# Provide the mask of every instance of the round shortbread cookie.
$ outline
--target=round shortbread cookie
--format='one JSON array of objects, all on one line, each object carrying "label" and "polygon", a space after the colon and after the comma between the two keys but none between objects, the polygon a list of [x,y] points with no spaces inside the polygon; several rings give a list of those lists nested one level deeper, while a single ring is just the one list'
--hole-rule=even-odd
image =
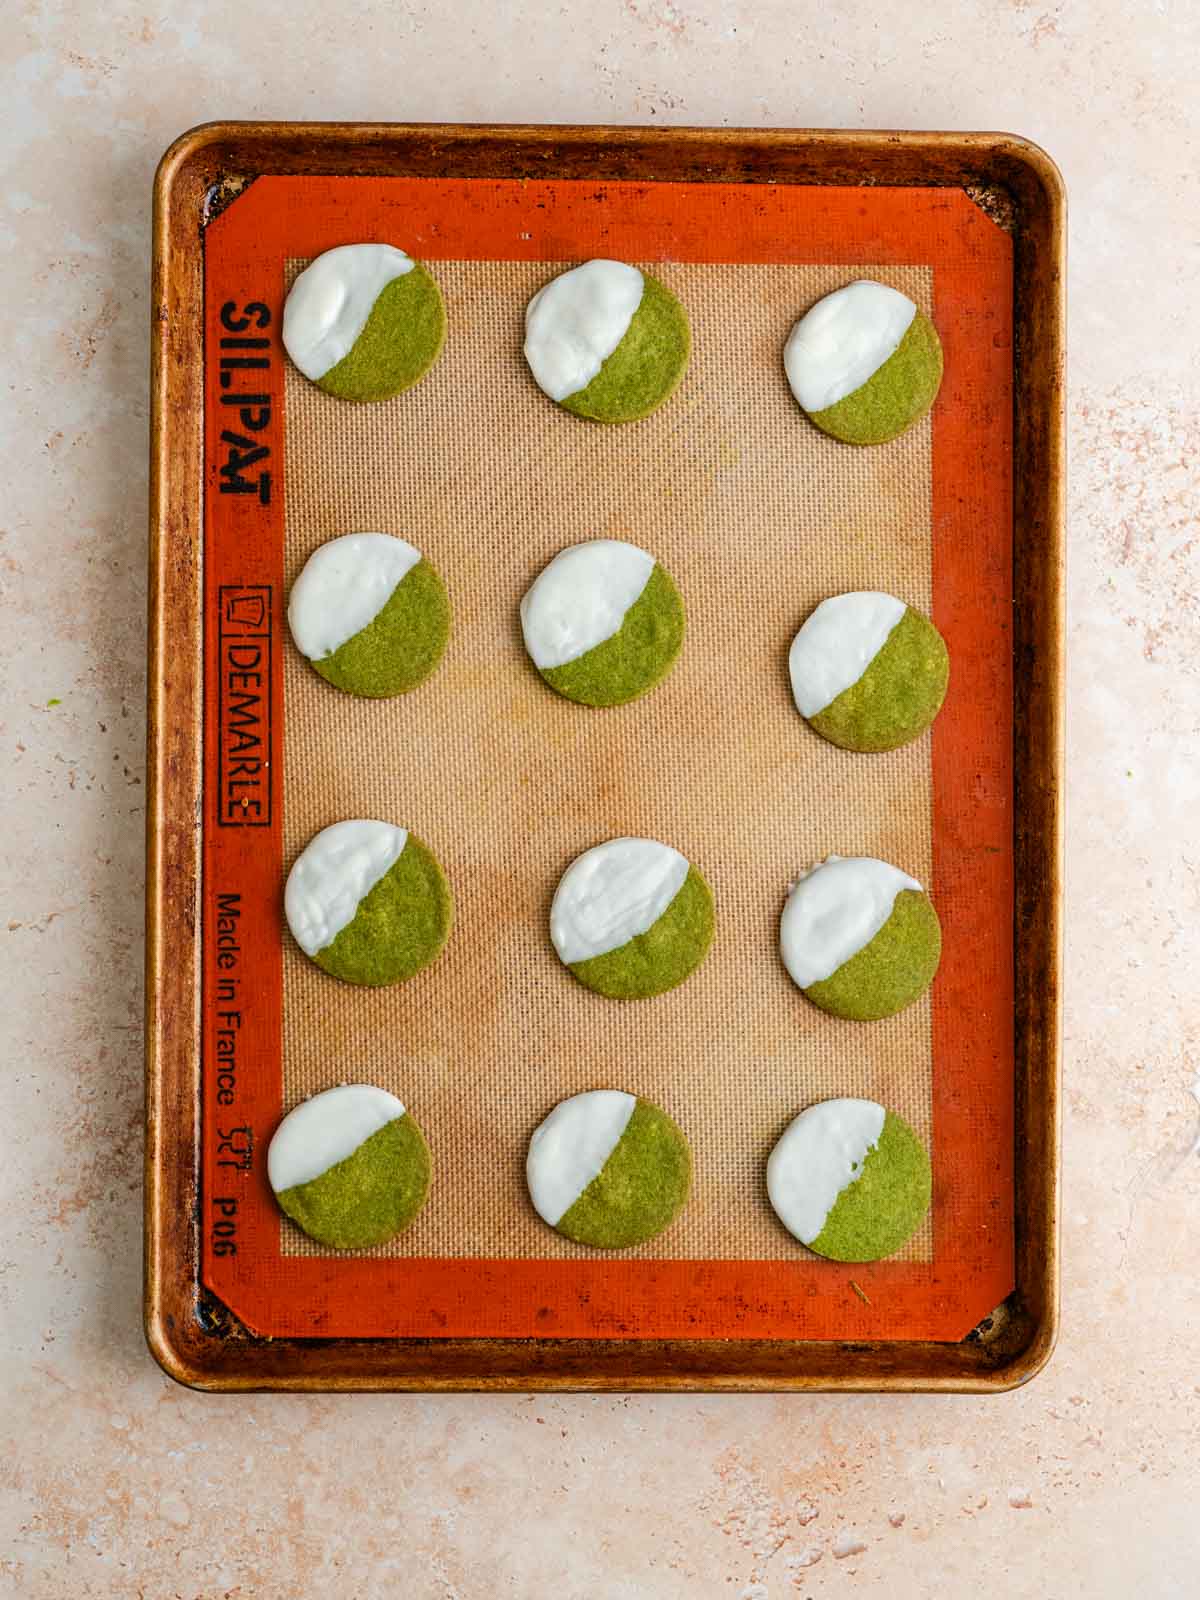
[{"label": "round shortbread cookie", "polygon": [[371,1085],[358,1084],[335,1087],[304,1101],[285,1116],[268,1146],[268,1179],[283,1211],[315,1241],[340,1249],[363,1248],[384,1243],[409,1224],[425,1203],[430,1181],[430,1154],[423,1134],[402,1103],[391,1094]]},{"label": "round shortbread cookie", "polygon": [[692,1165],[690,1149],[680,1129],[664,1111],[647,1101],[622,1091],[600,1090],[581,1093],[559,1103],[531,1136],[526,1165],[527,1184],[534,1208],[549,1225],[576,1242],[606,1248],[629,1247],[653,1237],[670,1225],[686,1202],[690,1188]]},{"label": "round shortbread cookie", "polygon": [[667,400],[684,376],[690,353],[690,329],[684,308],[664,284],[630,264],[597,258],[560,274],[532,296],[526,311],[525,356],[536,383],[552,400],[581,417],[612,423],[635,421],[650,414]]},{"label": "round shortbread cookie", "polygon": [[566,548],[543,569],[521,602],[521,621],[526,650],[546,683],[566,698],[594,707],[624,704],[648,692],[669,673],[681,649],[686,623],[683,601],[670,577],[648,552],[622,540],[599,539]]},{"label": "round shortbread cookie", "polygon": [[408,830],[378,820],[354,819],[337,823],[316,834],[294,862],[287,881],[284,900],[286,918],[295,940],[313,961],[332,976],[360,985],[383,986],[409,978],[431,962],[443,949],[453,922],[453,898],[442,869],[426,845]]},{"label": "round shortbread cookie", "polygon": [[910,298],[892,288],[864,278],[821,298],[793,327],[785,348],[784,363],[789,384],[799,405],[821,430],[844,442],[861,445],[886,443],[904,432],[928,412],[940,388],[944,357],[936,329]]},{"label": "round shortbread cookie", "polygon": [[595,846],[576,859],[561,877],[551,908],[550,937],[560,960],[584,986],[611,998],[626,1000],[652,997],[680,985],[705,959],[714,933],[715,915],[711,890],[701,874],[679,851],[659,841],[641,838],[617,838]]},{"label": "round shortbread cookie", "polygon": [[941,933],[936,911],[918,882],[891,864],[869,857],[842,858],[831,856],[794,883],[783,910],[780,925],[780,953],[791,978],[813,1003],[835,1015],[859,1021],[877,1020],[899,1011],[923,995],[935,976],[940,959]]},{"label": "round shortbread cookie", "polygon": [[793,1120],[775,1146],[767,1163],[767,1185],[770,1202],[785,1227],[801,1242],[826,1258],[846,1262],[872,1261],[894,1254],[923,1221],[931,1200],[931,1168],[928,1152],[908,1124],[876,1102],[858,1099],[831,1099],[812,1106]]},{"label": "round shortbread cookie", "polygon": [[445,339],[446,317],[440,289],[426,268],[403,251],[390,245],[373,243],[338,246],[315,258],[295,279],[284,305],[282,339],[292,363],[323,390],[340,398],[363,402],[387,399],[407,389],[423,377],[440,354]]},{"label": "round shortbread cookie", "polygon": [[822,737],[841,747],[866,753],[893,750],[915,739],[931,725],[945,699],[950,663],[942,635],[925,616],[886,593],[856,592],[832,597],[818,605],[795,636],[789,654],[789,670],[796,707]]},{"label": "round shortbread cookie", "polygon": [[352,533],[325,542],[312,553],[292,587],[287,614],[293,640],[321,676],[344,692],[372,698],[384,698],[406,693],[425,680],[438,666],[450,634],[450,607],[441,578],[414,546],[402,539],[381,533]]}]

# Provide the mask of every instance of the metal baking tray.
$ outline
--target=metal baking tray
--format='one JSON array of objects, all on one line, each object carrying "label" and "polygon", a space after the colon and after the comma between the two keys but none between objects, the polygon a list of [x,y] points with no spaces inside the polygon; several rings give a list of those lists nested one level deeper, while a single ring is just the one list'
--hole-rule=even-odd
[{"label": "metal baking tray", "polygon": [[[177,1380],[208,1389],[1006,1389],[1031,1377],[1049,1357],[1056,1333],[1062,716],[1064,193],[1057,169],[1041,150],[1018,137],[983,134],[242,123],[207,125],[183,136],[164,156],[155,185],[147,924],[146,1332],[155,1358]],[[933,457],[943,465],[932,518],[952,517],[954,497],[1011,512],[1011,616],[993,636],[993,680],[1012,690],[1005,840],[976,847],[1000,858],[1013,903],[1000,948],[1011,953],[1012,1009],[995,1031],[1004,1051],[983,1082],[994,1092],[1000,1174],[1004,1266],[952,1290],[936,1271],[898,1266],[881,1274],[876,1302],[844,1271],[809,1285],[822,1314],[791,1315],[789,1281],[765,1261],[631,1264],[619,1286],[629,1305],[598,1326],[553,1311],[553,1295],[577,1264],[518,1262],[546,1324],[465,1311],[441,1333],[413,1318],[355,1320],[353,1311],[272,1318],[255,1274],[268,1229],[252,1144],[278,1096],[278,980],[263,966],[264,1002],[238,1042],[241,1087],[226,1075],[205,995],[216,978],[213,864],[240,861],[259,903],[262,947],[277,946],[277,838],[284,763],[268,760],[241,827],[217,832],[219,805],[233,794],[221,749],[218,659],[240,640],[258,641],[268,664],[267,704],[279,710],[282,646],[270,636],[281,613],[282,566],[229,565],[222,539],[238,529],[225,515],[232,501],[267,555],[282,541],[281,439],[263,413],[283,412],[281,374],[266,374],[267,400],[222,409],[221,333],[258,302],[256,284],[229,278],[236,255],[205,251],[214,221],[275,183],[272,305],[277,298],[306,189],[327,198],[343,183],[412,182],[523,188],[524,196],[587,198],[586,237],[620,239],[624,217],[663,211],[663,257],[699,261],[791,261],[779,230],[823,197],[830,240],[800,260],[886,262],[888,231],[928,229],[931,260],[957,218],[1002,235],[1012,283],[1002,334],[963,320],[963,342],[993,338],[1013,397],[1001,454],[946,473],[957,444],[934,414]],[[578,235],[565,219],[520,233],[532,261],[571,258]],[[953,1146],[958,1080],[940,1089],[934,1056],[935,1220],[941,1144]],[[967,1069],[962,991],[949,982],[938,1025]],[[724,217],[682,256],[673,217],[715,216],[719,196]],[[889,1310],[906,1304],[924,1308],[903,1337],[889,1336]],[[402,1303],[394,1259],[389,1274],[353,1280]],[[329,1283],[329,1261],[292,1268],[291,1283]],[[602,1299],[613,1278],[600,1268],[576,1300]],[[453,1262],[460,1282],[506,1263]],[[980,1210],[958,1216],[960,1230],[988,1226]],[[446,243],[443,253],[468,259],[472,240]],[[934,846],[947,822],[933,806]]]}]

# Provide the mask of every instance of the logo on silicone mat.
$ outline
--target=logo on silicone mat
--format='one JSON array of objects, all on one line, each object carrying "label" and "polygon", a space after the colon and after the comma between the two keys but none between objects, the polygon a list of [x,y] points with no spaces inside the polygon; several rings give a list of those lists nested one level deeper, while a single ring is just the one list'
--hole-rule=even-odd
[{"label": "logo on silicone mat", "polygon": [[272,590],[269,585],[223,586],[218,590],[218,779],[216,787],[216,822],[222,826],[269,826],[272,818],[271,741],[271,690],[273,661]]},{"label": "logo on silicone mat", "polygon": [[219,341],[218,379],[221,390],[221,405],[230,407],[229,425],[219,433],[225,457],[219,468],[219,492],[224,495],[255,495],[264,506],[271,503],[271,474],[266,465],[271,457],[270,431],[272,422],[271,383],[271,339],[263,331],[271,325],[271,310],[259,300],[248,303],[239,315],[234,301],[227,301],[219,311],[223,334]]}]

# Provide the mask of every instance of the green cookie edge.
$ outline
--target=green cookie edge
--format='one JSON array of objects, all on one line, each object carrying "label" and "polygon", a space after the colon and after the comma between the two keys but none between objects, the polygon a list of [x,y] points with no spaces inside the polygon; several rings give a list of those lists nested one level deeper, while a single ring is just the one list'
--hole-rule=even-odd
[{"label": "green cookie edge", "polygon": [[574,1242],[606,1249],[626,1248],[644,1242],[665,1230],[680,1213],[690,1194],[693,1162],[690,1147],[678,1125],[661,1108],[639,1097],[624,1133],[598,1175],[559,1220],[556,1230]]},{"label": "green cookie edge", "polygon": [[[441,866],[426,845],[411,831],[398,859],[360,903],[352,921],[312,958],[325,972],[347,983],[376,987],[407,980],[432,962],[444,947],[453,925],[453,895]],[[402,936],[395,936],[399,924]]]},{"label": "green cookie edge", "polygon": [[897,895],[890,916],[873,938],[829,977],[807,987],[802,993],[821,1009],[836,1016],[855,1021],[874,1021],[896,1014],[918,999],[932,983],[941,959],[941,929],[936,910],[925,892],[905,889]]},{"label": "green cookie edge", "polygon": [[656,562],[641,594],[629,609],[615,635],[562,666],[538,670],[547,684],[566,699],[596,708],[626,704],[649,692],[669,674],[680,654],[686,630],[686,611],[681,595],[669,574]]},{"label": "green cookie edge", "polygon": [[689,873],[665,912],[647,930],[610,952],[568,965],[568,970],[587,988],[610,999],[625,1001],[651,998],[675,988],[697,970],[708,954],[715,931],[715,906],[711,889],[699,871],[689,864]]},{"label": "green cookie edge", "polygon": [[406,573],[372,621],[328,655],[311,663],[324,679],[343,692],[367,698],[388,698],[409,692],[431,675],[442,658],[450,636],[451,608],[441,575],[423,558]]},{"label": "green cookie edge", "polygon": [[409,1225],[423,1207],[431,1184],[431,1156],[423,1132],[407,1111],[371,1135],[351,1155],[309,1182],[278,1192],[276,1198],[283,1212],[316,1242],[338,1249],[361,1249],[386,1242]]},{"label": "green cookie edge", "polygon": [[888,1110],[879,1139],[864,1159],[859,1176],[840,1192],[819,1234],[807,1247],[828,1259],[844,1262],[863,1262],[883,1259],[901,1248],[918,1228],[928,1211],[932,1195],[932,1172],[929,1154],[912,1128],[894,1113]]},{"label": "green cookie edge", "polygon": [[949,656],[945,641],[933,622],[909,606],[859,680],[840,693],[827,707],[806,720],[823,738],[844,749],[867,753],[879,753],[899,748],[920,736],[932,724],[944,702],[949,680]]},{"label": "green cookie edge", "polygon": [[320,389],[338,398],[360,403],[369,403],[389,399],[413,386],[429,371],[443,349],[446,333],[446,312],[440,286],[420,261],[408,272],[390,281],[377,297],[358,340],[341,360],[315,381]]},{"label": "green cookie edge", "polygon": [[643,273],[643,296],[619,345],[603,363],[599,372],[585,387],[559,402],[564,409],[589,420],[612,424],[641,420],[662,406],[676,390],[686,373],[691,351],[691,329],[686,313],[678,298],[651,274]]},{"label": "green cookie edge", "polygon": [[930,410],[940,388],[945,363],[940,339],[931,320],[918,310],[896,350],[865,383],[838,402],[819,411],[806,413],[812,422],[825,433],[845,443],[863,446],[887,443],[905,432]]}]

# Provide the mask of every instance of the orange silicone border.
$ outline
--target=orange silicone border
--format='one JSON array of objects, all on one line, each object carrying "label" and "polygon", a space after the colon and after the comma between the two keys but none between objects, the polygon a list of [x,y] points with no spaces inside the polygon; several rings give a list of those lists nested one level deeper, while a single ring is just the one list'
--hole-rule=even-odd
[{"label": "orange silicone border", "polygon": [[[279,1337],[480,1336],[959,1340],[1013,1288],[1013,1113],[1011,540],[1012,242],[961,192],[949,190],[336,177],[263,177],[208,226],[206,239],[205,754],[203,1037],[202,1280],[254,1333]],[[282,358],[277,329],[284,259],[371,237],[398,240],[425,258],[574,259],[600,254],[636,259],[934,264],[936,316],[948,364],[934,419],[934,614],[955,663],[950,696],[934,731],[934,893],[945,927],[945,953],[934,995],[935,1262],[845,1268],[805,1256],[788,1262],[374,1260],[281,1257],[276,1212],[261,1169],[280,1103],[279,796],[269,829],[217,829],[211,811],[216,792],[216,593],[225,584],[270,586],[276,657],[282,648]],[[274,495],[219,494],[217,445],[230,412],[218,384],[222,305],[269,307],[269,444]],[[217,1106],[213,906],[222,884],[244,885],[240,929],[246,1004],[237,1034],[238,1090],[234,1108]],[[281,673],[272,682],[271,760],[281,770]],[[237,1254],[215,1254],[232,1200]],[[244,1162],[244,1126],[260,1156]],[[868,1299],[848,1291],[852,1276]]]}]

